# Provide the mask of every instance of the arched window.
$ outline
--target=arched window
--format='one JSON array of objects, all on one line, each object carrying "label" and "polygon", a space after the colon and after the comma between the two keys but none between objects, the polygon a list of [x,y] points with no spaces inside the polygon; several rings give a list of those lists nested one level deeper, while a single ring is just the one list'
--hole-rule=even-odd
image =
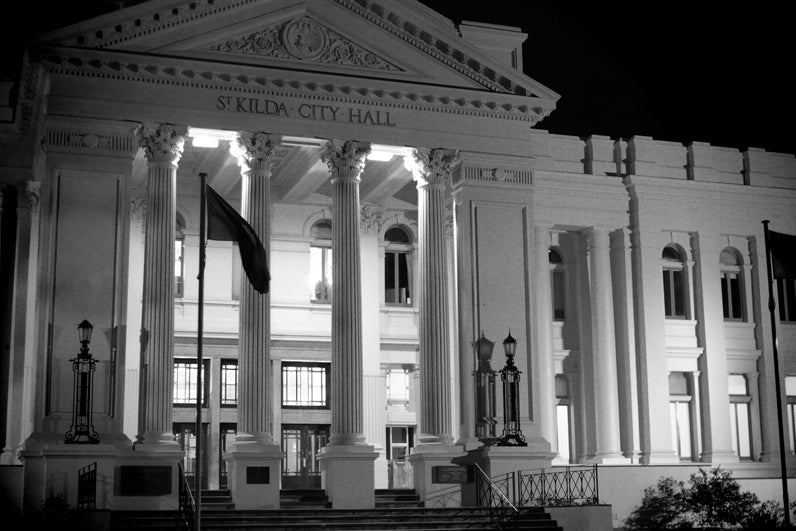
[{"label": "arched window", "polygon": [[313,241],[310,247],[310,272],[308,281],[311,301],[321,303],[330,303],[332,291],[332,253],[331,242],[332,228],[330,220],[324,219],[315,223],[311,230]]},{"label": "arched window", "polygon": [[175,298],[181,298],[184,296],[184,254],[185,244],[184,232],[185,224],[184,219],[178,212],[175,227],[175,264],[174,268],[175,280]]},{"label": "arched window", "polygon": [[549,251],[549,260],[551,275],[551,288],[553,319],[556,321],[564,321],[566,316],[565,307],[565,287],[564,264],[560,252],[552,248]]},{"label": "arched window", "polygon": [[675,246],[669,245],[664,248],[662,253],[663,269],[663,282],[665,314],[665,318],[677,318],[684,319],[687,317],[686,312],[686,283],[683,258],[680,252]]},{"label": "arched window", "polygon": [[410,306],[412,302],[412,243],[410,235],[403,227],[395,226],[387,230],[384,237],[385,243],[384,268],[384,296],[385,303]]},{"label": "arched window", "polygon": [[738,254],[734,249],[728,248],[723,250],[720,257],[722,298],[724,319],[738,321],[744,320],[743,302],[743,286],[741,274],[741,262]]}]

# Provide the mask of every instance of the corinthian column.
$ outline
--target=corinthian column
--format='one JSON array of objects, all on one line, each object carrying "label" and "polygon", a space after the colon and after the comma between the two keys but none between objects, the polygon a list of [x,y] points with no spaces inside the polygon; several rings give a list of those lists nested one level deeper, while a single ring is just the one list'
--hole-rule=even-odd
[{"label": "corinthian column", "polygon": [[176,172],[183,150],[185,132],[170,125],[141,125],[136,132],[139,144],[143,149],[148,163],[145,234],[142,326],[141,331],[141,368],[139,422],[137,442],[146,445],[176,445],[172,431],[174,304],[174,250],[176,203]]},{"label": "corinthian column", "polygon": [[[246,275],[241,275],[240,320],[240,341],[238,383],[238,428],[236,442],[252,441],[272,443],[272,395],[270,387],[263,383],[271,381],[270,352],[270,293],[261,294],[253,288]],[[274,154],[282,138],[262,133],[240,133],[237,140],[239,162],[242,178],[242,215],[256,232],[269,257],[270,225],[270,188],[271,166]]]},{"label": "corinthian column", "polygon": [[347,445],[364,443],[362,390],[363,384],[362,356],[360,246],[360,209],[359,190],[360,176],[364,168],[366,157],[370,151],[370,144],[350,141],[344,142],[333,140],[326,144],[322,156],[330,171],[333,188],[332,253],[333,292],[332,301],[332,362],[331,367],[332,389],[332,433],[329,445]]},{"label": "corinthian column", "polygon": [[458,158],[458,153],[451,150],[436,149],[430,150],[416,149],[413,154],[418,167],[414,173],[418,191],[419,269],[420,287],[420,363],[422,407],[419,440],[420,444],[435,443],[449,445],[453,442],[451,420],[450,389],[450,361],[448,323],[448,308],[446,260],[444,190],[445,182]]},{"label": "corinthian column", "polygon": [[[257,293],[244,273],[241,277],[239,335],[240,347],[238,359],[238,419],[236,440],[227,450],[224,457],[228,465],[228,485],[237,509],[275,509],[279,507],[279,481],[252,482],[249,477],[250,470],[268,470],[271,478],[279,475],[281,454],[279,445],[273,443],[273,407],[272,376],[270,354],[270,293]],[[242,183],[242,215],[256,232],[270,258],[270,182],[272,161],[281,138],[264,133],[239,133],[236,143],[231,151],[235,154],[241,167]]]}]

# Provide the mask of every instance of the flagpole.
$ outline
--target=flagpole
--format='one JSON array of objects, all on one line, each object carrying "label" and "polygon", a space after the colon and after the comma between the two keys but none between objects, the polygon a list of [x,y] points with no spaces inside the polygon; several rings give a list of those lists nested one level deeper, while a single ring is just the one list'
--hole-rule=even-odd
[{"label": "flagpole", "polygon": [[769,220],[763,220],[767,270],[769,298],[768,303],[771,325],[773,350],[772,348],[775,377],[775,387],[779,436],[779,445],[782,485],[784,512],[784,522],[786,528],[790,528],[791,523],[789,501],[788,493],[786,457],[784,437],[783,417],[778,352],[776,329],[776,319],[775,312],[776,304],[773,292],[773,283],[769,241]]},{"label": "flagpole", "polygon": [[202,461],[201,456],[202,444],[202,393],[203,353],[203,313],[204,291],[204,273],[206,257],[206,173],[200,173],[201,188],[200,199],[200,225],[199,248],[198,297],[197,355],[198,367],[196,402],[196,425],[195,429],[196,437],[195,494],[195,520],[194,531],[201,531],[201,475]]}]

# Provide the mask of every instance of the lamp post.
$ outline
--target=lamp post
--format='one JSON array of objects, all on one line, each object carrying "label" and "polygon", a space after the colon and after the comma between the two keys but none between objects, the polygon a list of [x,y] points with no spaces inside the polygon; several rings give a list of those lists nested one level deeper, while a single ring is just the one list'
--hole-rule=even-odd
[{"label": "lamp post", "polygon": [[528,446],[520,428],[519,393],[520,371],[514,364],[514,358],[516,351],[516,340],[511,336],[510,331],[508,336],[503,343],[506,359],[506,364],[500,372],[503,390],[504,427],[503,432],[497,443],[498,446]]},{"label": "lamp post", "polygon": [[65,435],[65,443],[86,443],[95,444],[99,443],[99,436],[94,429],[92,421],[92,400],[93,378],[96,362],[89,351],[88,346],[90,342],[93,329],[93,325],[88,320],[84,320],[78,325],[79,339],[81,346],[80,351],[76,358],[71,359],[74,377],[73,396],[73,412],[72,423],[69,430]]},{"label": "lamp post", "polygon": [[487,339],[483,332],[479,340],[473,343],[478,360],[477,369],[474,374],[476,379],[476,437],[487,445],[495,444],[496,440],[495,423],[495,377],[496,373],[491,367],[490,363],[494,346],[494,342]]}]

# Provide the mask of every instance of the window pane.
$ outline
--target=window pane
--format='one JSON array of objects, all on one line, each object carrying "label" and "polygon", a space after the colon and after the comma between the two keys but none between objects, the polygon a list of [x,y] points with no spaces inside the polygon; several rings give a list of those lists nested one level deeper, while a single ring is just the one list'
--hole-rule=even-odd
[{"label": "window pane", "polygon": [[310,297],[312,301],[323,302],[330,302],[331,298],[332,269],[331,252],[331,248],[312,246],[310,249],[310,269],[308,281],[310,292]]},{"label": "window pane", "polygon": [[786,376],[785,381],[786,395],[791,396],[796,396],[796,376]]},{"label": "window pane", "polygon": [[691,447],[691,427],[689,405],[687,402],[676,402],[676,409],[678,432],[680,447],[680,457],[685,458],[689,458],[692,456]]},{"label": "window pane", "polygon": [[398,295],[399,297],[398,302],[402,304],[408,304],[411,302],[410,297],[410,281],[409,266],[406,253],[400,253],[397,255],[398,261],[398,285],[399,291]]},{"label": "window pane", "polygon": [[786,299],[787,305],[786,320],[791,322],[796,321],[796,280],[790,279],[784,279],[784,283],[786,287]]},{"label": "window pane", "polygon": [[795,416],[794,415],[794,408],[796,405],[792,403],[787,406],[789,434],[790,446],[791,452],[795,452],[796,450],[795,438],[796,434],[796,426],[794,423]]},{"label": "window pane", "polygon": [[668,317],[673,317],[672,308],[671,276],[672,272],[669,270],[663,270],[663,290],[664,294],[665,316]]},{"label": "window pane", "polygon": [[730,280],[730,285],[732,308],[732,319],[742,319],[742,309],[741,294],[740,277],[737,275],[733,275]]},{"label": "window pane", "polygon": [[570,448],[569,425],[569,405],[557,405],[556,409],[557,415],[557,430],[558,450],[560,458],[567,461],[570,461]]},{"label": "window pane", "polygon": [[739,457],[744,458],[751,458],[751,453],[750,430],[749,421],[748,404],[742,403],[744,404],[736,404],[737,410],[738,431],[739,443],[738,441],[739,451]]},{"label": "window pane", "polygon": [[746,396],[748,393],[747,388],[747,384],[745,376],[741,374],[733,374],[728,376],[728,391],[730,395],[741,395]]},{"label": "window pane", "polygon": [[183,297],[184,283],[184,240],[180,238],[175,241],[175,297]]},{"label": "window pane", "polygon": [[228,406],[233,406],[237,404],[237,361],[229,360],[224,360],[221,365],[221,405]]},{"label": "window pane", "polygon": [[397,300],[395,286],[395,253],[389,252],[385,252],[385,267],[384,271],[385,285],[385,303],[395,303]]},{"label": "window pane", "polygon": [[674,315],[678,317],[685,317],[685,281],[683,271],[673,271],[673,277],[674,301],[675,305],[674,309],[675,313]]},{"label": "window pane", "polygon": [[723,274],[721,278],[721,286],[723,309],[723,315],[724,319],[730,319],[730,306],[729,289],[728,280],[726,274]]},{"label": "window pane", "polygon": [[552,278],[553,318],[557,321],[565,320],[565,304],[564,281],[564,271],[553,271]]},{"label": "window pane", "polygon": [[738,454],[738,443],[737,420],[737,415],[736,404],[730,404],[730,419],[731,437],[733,450]]}]

